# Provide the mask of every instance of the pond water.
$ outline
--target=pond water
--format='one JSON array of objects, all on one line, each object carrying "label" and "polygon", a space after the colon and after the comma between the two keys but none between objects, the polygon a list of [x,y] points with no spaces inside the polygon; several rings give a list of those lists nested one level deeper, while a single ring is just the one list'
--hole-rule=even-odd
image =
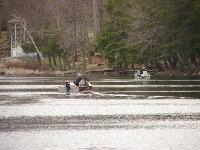
[{"label": "pond water", "polygon": [[136,80],[132,77],[118,77],[96,76],[88,76],[93,85],[93,89],[92,93],[86,94],[74,93],[69,95],[58,93],[57,89],[59,85],[64,85],[65,79],[72,81],[77,77],[72,76],[64,77],[16,77],[0,76],[0,150],[78,150],[131,150],[135,149],[140,150],[199,150],[200,144],[200,77],[153,77],[149,80]]}]

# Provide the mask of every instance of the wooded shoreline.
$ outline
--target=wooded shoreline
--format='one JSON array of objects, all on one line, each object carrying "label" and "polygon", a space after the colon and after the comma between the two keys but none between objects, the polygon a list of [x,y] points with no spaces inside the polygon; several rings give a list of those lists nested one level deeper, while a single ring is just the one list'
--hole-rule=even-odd
[{"label": "wooded shoreline", "polygon": [[[72,70],[70,71],[63,71],[50,69],[46,70],[42,70],[34,69],[36,70],[31,69],[17,68],[6,68],[0,67],[0,75],[13,76],[52,76],[60,76],[75,75],[75,77],[77,73]],[[150,70],[148,71],[151,76],[199,76],[200,78],[200,68],[197,69],[193,71],[189,71],[181,72],[177,70],[166,70],[162,71],[154,70]],[[97,70],[93,70],[85,72],[81,72],[81,74],[95,75],[116,76],[134,76],[134,74],[136,70],[128,70],[121,72],[123,71],[115,71],[112,69],[99,69]]]},{"label": "wooded shoreline", "polygon": [[[136,1],[130,0],[126,1],[112,0],[78,0],[80,1],[68,0],[59,1],[51,0],[33,0],[35,1],[25,0],[16,1],[10,0],[4,0],[0,5],[0,58],[10,57],[5,55],[17,56],[17,54],[21,55],[21,49],[26,54],[32,54],[37,53],[38,64],[42,64],[43,57],[47,58],[45,63],[49,68],[59,67],[63,70],[73,70],[85,72],[92,69],[97,69],[96,66],[88,69],[91,57],[98,56],[106,63],[105,67],[109,67],[115,70],[123,70],[133,69],[135,64],[142,65],[149,67],[149,65],[153,66],[160,70],[171,69],[176,70],[180,69],[182,73],[189,72],[188,74],[197,73],[192,69],[190,73],[191,65],[197,69],[200,65],[200,19],[199,14],[200,6],[200,2],[196,0],[192,1],[185,0],[181,1],[168,0],[168,1],[157,0],[147,1]],[[35,66],[35,63],[30,64]]]}]

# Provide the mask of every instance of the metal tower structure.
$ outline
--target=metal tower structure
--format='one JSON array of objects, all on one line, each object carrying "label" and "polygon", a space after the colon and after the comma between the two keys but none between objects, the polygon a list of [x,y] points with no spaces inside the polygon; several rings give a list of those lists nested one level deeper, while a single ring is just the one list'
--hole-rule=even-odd
[{"label": "metal tower structure", "polygon": [[21,45],[23,41],[25,41],[26,36],[25,32],[26,22],[24,22],[24,20],[20,18],[15,18],[9,21],[8,22],[10,29],[9,33],[10,35],[11,51],[11,57],[14,57],[19,55],[23,55],[25,53],[22,50]]}]

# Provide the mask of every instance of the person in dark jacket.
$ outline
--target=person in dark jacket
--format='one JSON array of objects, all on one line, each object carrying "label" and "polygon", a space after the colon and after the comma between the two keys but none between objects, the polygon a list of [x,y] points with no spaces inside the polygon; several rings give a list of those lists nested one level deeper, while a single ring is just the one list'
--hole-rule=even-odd
[{"label": "person in dark jacket", "polygon": [[68,81],[66,81],[66,88],[68,93],[71,88],[70,87],[70,82]]},{"label": "person in dark jacket", "polygon": [[79,82],[83,79],[80,74],[78,74],[78,78],[73,82],[76,86],[79,86]]}]

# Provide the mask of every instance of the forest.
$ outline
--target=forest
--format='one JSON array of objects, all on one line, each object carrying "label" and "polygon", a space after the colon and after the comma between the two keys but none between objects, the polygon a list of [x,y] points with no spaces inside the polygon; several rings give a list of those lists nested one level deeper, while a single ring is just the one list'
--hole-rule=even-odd
[{"label": "forest", "polygon": [[[199,68],[200,64],[200,0],[33,0],[0,0],[0,34],[8,29],[5,22],[14,18],[22,18],[26,24],[27,29],[32,36],[36,44],[42,55],[48,58],[49,67],[55,67],[59,66],[61,70],[76,70],[81,66],[82,71],[87,71],[91,57],[95,56],[100,58],[105,63],[107,67],[112,68],[117,71],[122,71],[134,69],[134,65],[143,65],[150,69],[165,70],[163,69],[186,71]],[[37,51],[28,37],[22,44],[23,50],[27,53],[33,53]],[[42,59],[38,57],[39,63]],[[80,65],[78,66],[78,61]]]}]

